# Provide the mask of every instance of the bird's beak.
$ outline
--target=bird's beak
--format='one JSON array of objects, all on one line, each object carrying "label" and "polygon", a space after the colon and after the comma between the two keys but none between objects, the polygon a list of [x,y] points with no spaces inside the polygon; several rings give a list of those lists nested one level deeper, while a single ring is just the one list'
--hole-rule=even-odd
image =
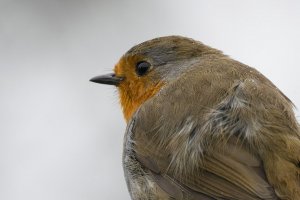
[{"label": "bird's beak", "polygon": [[103,84],[113,85],[118,86],[120,82],[125,78],[121,77],[118,77],[113,73],[109,73],[111,74],[102,75],[94,77],[91,79],[89,80],[92,82]]}]

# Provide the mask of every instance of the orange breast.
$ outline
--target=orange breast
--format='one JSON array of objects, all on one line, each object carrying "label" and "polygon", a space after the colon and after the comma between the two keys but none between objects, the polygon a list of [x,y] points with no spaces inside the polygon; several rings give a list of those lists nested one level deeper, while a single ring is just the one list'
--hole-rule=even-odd
[{"label": "orange breast", "polygon": [[145,88],[145,85],[141,82],[135,82],[137,83],[133,85],[128,83],[123,83],[123,84],[119,86],[120,103],[121,103],[123,109],[123,113],[126,121],[128,122],[137,109],[147,100],[153,96],[160,90],[163,85],[161,83]]}]

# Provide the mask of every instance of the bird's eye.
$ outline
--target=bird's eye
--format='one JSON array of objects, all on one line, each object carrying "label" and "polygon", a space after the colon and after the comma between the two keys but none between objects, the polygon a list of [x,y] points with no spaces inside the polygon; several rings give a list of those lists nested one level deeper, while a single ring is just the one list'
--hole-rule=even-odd
[{"label": "bird's eye", "polygon": [[151,64],[145,61],[141,61],[137,63],[136,66],[136,73],[140,76],[142,76],[146,74],[150,68],[151,66]]}]

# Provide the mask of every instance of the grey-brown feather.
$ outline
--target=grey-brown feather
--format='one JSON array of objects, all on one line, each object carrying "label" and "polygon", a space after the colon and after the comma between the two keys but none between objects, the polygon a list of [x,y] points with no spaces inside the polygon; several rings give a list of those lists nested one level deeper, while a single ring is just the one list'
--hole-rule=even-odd
[{"label": "grey-brown feather", "polygon": [[299,125],[294,115],[292,103],[266,78],[255,69],[231,59],[220,52],[201,44],[187,39],[187,43],[194,42],[192,52],[188,48],[189,44],[179,52],[180,60],[173,59],[173,55],[178,57],[178,48],[172,50],[178,43],[172,43],[167,58],[162,56],[154,57],[158,52],[165,53],[155,45],[155,51],[148,48],[143,49],[145,45],[129,51],[128,54],[141,53],[146,53],[165,65],[175,65],[176,69],[157,65],[157,73],[166,83],[159,93],[144,103],[138,110],[128,126],[124,144],[124,170],[131,195],[133,199],[168,199],[173,198],[160,187],[151,175],[151,170],[137,159],[137,155],[147,159],[159,169],[161,175],[167,175],[189,189],[214,199],[300,199],[300,170],[298,165],[300,158],[300,136]]}]

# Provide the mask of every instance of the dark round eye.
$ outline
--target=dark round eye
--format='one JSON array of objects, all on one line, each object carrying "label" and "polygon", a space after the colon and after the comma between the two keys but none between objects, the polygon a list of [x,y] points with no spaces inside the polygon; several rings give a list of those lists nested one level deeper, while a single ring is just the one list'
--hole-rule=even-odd
[{"label": "dark round eye", "polygon": [[137,63],[136,66],[136,73],[140,76],[142,76],[146,74],[150,68],[151,66],[151,64],[145,61],[141,61]]}]

